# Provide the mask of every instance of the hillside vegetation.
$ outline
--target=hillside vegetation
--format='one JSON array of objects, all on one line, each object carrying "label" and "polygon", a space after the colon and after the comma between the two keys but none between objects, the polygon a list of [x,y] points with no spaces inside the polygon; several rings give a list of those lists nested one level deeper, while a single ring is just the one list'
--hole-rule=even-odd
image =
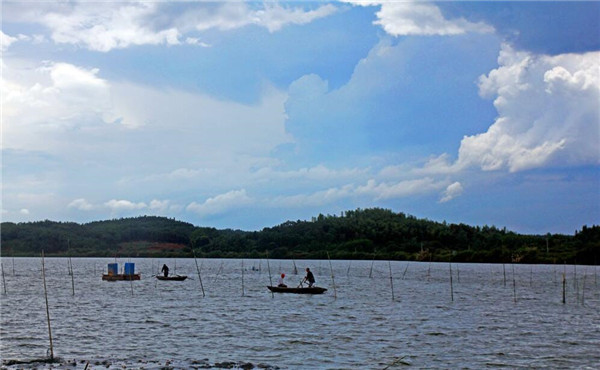
[{"label": "hillside vegetation", "polygon": [[524,235],[491,226],[476,227],[463,224],[440,223],[382,209],[375,208],[348,211],[339,215],[320,215],[309,221],[289,221],[277,226],[253,232],[237,230],[202,227],[168,218],[149,216],[102,221],[83,224],[64,222],[42,221],[16,224],[7,222],[1,224],[2,256],[38,256],[42,250],[49,256],[192,257],[192,247],[197,256],[234,258],[264,258],[268,252],[269,258],[324,259],[328,255],[334,259],[373,259],[474,262],[569,263],[596,264],[600,258],[600,226],[584,227],[573,235]]}]

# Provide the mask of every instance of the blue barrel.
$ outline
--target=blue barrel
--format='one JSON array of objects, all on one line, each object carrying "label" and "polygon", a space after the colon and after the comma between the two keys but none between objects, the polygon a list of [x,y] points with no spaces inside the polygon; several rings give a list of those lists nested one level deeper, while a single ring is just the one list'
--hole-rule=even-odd
[{"label": "blue barrel", "polygon": [[124,274],[127,275],[134,275],[135,271],[135,264],[133,263],[125,263],[124,268]]},{"label": "blue barrel", "polygon": [[117,275],[118,273],[118,263],[109,263],[108,266],[108,275]]}]

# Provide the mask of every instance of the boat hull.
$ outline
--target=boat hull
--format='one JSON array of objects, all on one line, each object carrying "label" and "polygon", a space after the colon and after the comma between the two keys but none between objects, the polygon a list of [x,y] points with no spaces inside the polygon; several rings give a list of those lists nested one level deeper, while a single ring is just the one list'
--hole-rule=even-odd
[{"label": "boat hull", "polygon": [[270,286],[266,286],[269,290],[275,293],[281,293],[304,294],[323,294],[328,289],[319,287],[296,287],[298,288],[290,287],[284,287]]},{"label": "boat hull", "polygon": [[166,281],[182,281],[188,278],[186,277],[188,276],[177,275],[173,276],[169,276],[165,277],[165,276],[158,275],[155,277],[159,280]]}]

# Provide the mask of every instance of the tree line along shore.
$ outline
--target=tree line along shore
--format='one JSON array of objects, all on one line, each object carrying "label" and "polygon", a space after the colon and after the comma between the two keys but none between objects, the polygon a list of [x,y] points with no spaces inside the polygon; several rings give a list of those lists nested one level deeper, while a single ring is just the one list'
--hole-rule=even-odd
[{"label": "tree line along shore", "polygon": [[70,222],[42,221],[22,223],[5,222],[1,224],[1,256],[29,257],[39,256],[43,249],[46,256],[114,257],[187,257],[224,258],[318,259],[357,259],[497,263],[558,263],[597,264],[600,259],[600,225],[584,226],[572,235],[557,234],[531,235],[520,234],[493,226],[474,226],[437,222],[379,208],[345,211],[338,215],[319,215],[308,221],[290,221],[258,231],[248,231],[202,227],[165,217],[146,216],[99,221],[82,224]]}]

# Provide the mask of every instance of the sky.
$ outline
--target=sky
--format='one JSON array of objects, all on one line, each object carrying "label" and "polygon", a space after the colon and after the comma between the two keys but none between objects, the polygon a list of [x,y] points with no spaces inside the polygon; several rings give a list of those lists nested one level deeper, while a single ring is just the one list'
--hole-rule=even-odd
[{"label": "sky", "polygon": [[571,233],[600,222],[600,2],[354,1],[249,2],[169,1],[4,1],[1,8],[2,221],[21,222],[44,220],[85,222],[143,215],[164,216],[202,226],[250,230],[361,208],[380,207],[435,221],[497,227],[528,234]]}]

